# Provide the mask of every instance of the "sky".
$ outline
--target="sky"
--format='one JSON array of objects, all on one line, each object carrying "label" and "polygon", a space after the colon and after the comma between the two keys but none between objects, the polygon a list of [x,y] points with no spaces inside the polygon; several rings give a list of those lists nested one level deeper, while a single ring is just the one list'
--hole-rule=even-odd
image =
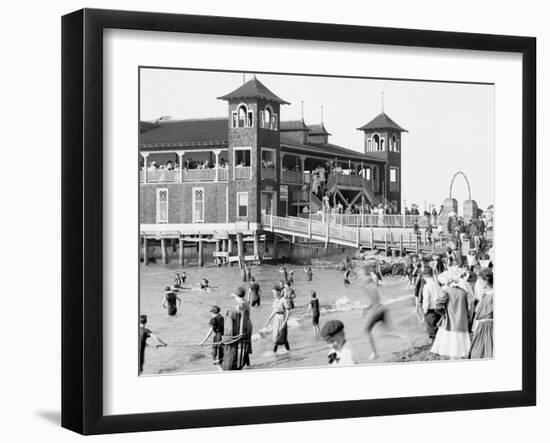
[{"label": "sky", "polygon": [[[452,178],[457,171],[463,171],[470,183],[472,196],[482,210],[494,202],[494,85],[488,85],[373,79],[255,73],[258,79],[275,94],[291,103],[281,107],[281,121],[301,119],[302,105],[305,124],[320,123],[322,106],[325,127],[331,134],[329,142],[359,151],[364,149],[363,133],[356,129],[374,118],[382,110],[399,125],[409,131],[402,135],[402,198],[407,206],[414,202],[422,209],[431,203],[439,206],[448,195]],[[162,116],[170,116],[175,119],[227,117],[227,103],[216,98],[234,90],[243,83],[243,73],[160,69],[147,69],[140,70],[140,120],[154,120]],[[458,200],[461,214],[462,203],[468,196],[466,182],[459,176],[454,184],[452,196]],[[246,73],[246,80],[252,78],[253,73]]]}]

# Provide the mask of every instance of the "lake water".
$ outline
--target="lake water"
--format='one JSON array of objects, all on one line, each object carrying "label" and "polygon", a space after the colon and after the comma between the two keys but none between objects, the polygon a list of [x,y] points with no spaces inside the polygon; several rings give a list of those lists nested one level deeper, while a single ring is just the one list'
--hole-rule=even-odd
[{"label": "lake water", "polygon": [[[210,307],[215,304],[220,306],[222,315],[235,303],[230,294],[239,286],[248,287],[248,283],[243,283],[239,267],[181,267],[175,263],[166,265],[141,265],[141,287],[140,312],[148,316],[148,328],[169,344],[165,348],[156,348],[154,339],[150,338],[145,357],[144,374],[176,373],[213,371],[218,370],[212,364],[210,350],[211,339],[204,347],[197,346],[208,330],[209,314]],[[266,354],[272,349],[271,334],[264,338],[259,337],[258,331],[263,327],[272,310],[271,287],[280,281],[279,266],[265,265],[252,267],[252,274],[263,290],[261,307],[252,308],[251,313],[254,330],[250,369],[288,368],[322,366],[327,366],[327,344],[312,335],[311,316],[306,310],[310,300],[310,290],[315,290],[321,305],[320,325],[330,319],[339,319],[344,322],[346,335],[361,363],[377,363],[370,360],[371,350],[364,332],[364,320],[362,316],[363,294],[356,280],[352,280],[349,286],[343,285],[343,272],[330,269],[314,269],[313,281],[307,282],[302,267],[287,265],[288,270],[294,270],[295,288],[297,296],[289,321],[289,331],[290,353],[275,356]],[[384,327],[378,326],[374,328],[374,336],[382,362],[385,355],[405,349],[412,345],[422,345],[427,341],[424,325],[419,324],[413,312],[414,305],[412,291],[402,276],[384,278],[381,287],[382,300],[390,309],[390,325],[408,338],[411,343],[385,334]],[[175,273],[184,270],[187,274],[186,286],[193,290],[178,292],[183,302],[176,317],[169,317],[166,310],[161,307],[165,286],[173,284]],[[208,292],[197,289],[201,278],[207,278],[214,289]]]}]

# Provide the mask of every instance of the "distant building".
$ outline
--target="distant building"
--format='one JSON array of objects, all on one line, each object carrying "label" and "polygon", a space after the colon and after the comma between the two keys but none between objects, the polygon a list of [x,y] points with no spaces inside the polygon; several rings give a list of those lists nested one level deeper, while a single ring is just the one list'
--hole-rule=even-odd
[{"label": "distant building", "polygon": [[359,128],[365,135],[364,153],[329,143],[330,134],[322,123],[308,126],[304,121],[280,121],[283,106],[289,104],[271,91],[257,79],[253,78],[233,91],[218,98],[228,103],[228,114],[226,118],[174,120],[164,118],[155,122],[140,122],[139,148],[140,158],[140,223],[145,224],[204,224],[219,225],[245,222],[250,230],[261,229],[262,215],[296,216],[306,208],[311,212],[321,211],[322,195],[312,193],[313,171],[319,166],[338,171],[326,176],[324,187],[330,195],[331,204],[342,203],[343,207],[388,204],[392,204],[398,212],[401,208],[401,135],[405,130],[383,113]]}]

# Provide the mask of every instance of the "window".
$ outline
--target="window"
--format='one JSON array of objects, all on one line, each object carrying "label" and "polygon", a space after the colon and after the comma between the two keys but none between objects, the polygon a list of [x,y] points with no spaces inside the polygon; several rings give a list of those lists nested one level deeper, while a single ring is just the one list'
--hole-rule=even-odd
[{"label": "window", "polygon": [[382,138],[380,140],[380,151],[385,151],[385,140],[386,139]]},{"label": "window", "polygon": [[234,166],[237,167],[250,167],[251,165],[251,152],[249,148],[245,148],[247,149],[234,149]]},{"label": "window", "polygon": [[277,130],[278,126],[277,118],[277,114],[274,114],[271,106],[266,106],[265,110],[260,112],[260,126],[265,129]]},{"label": "window", "polygon": [[238,192],[237,195],[237,217],[247,217],[248,215],[248,192]]},{"label": "window", "polygon": [[391,167],[390,170],[390,182],[393,183],[397,183],[398,179],[398,168]]},{"label": "window", "polygon": [[254,127],[253,120],[253,113],[254,112],[250,111],[248,113],[247,127],[251,128]]},{"label": "window", "polygon": [[390,148],[391,151],[398,152],[397,145],[397,139],[395,134],[392,136]]},{"label": "window", "polygon": [[192,223],[204,223],[204,188],[200,187],[193,187],[192,192],[193,197],[192,208]]},{"label": "window", "polygon": [[263,112],[262,115],[262,127],[268,129],[272,128],[271,127],[272,118],[273,114],[271,107],[267,106]]},{"label": "window", "polygon": [[368,167],[366,168],[365,169],[365,179],[367,180],[371,180],[371,169],[372,168]]},{"label": "window", "polygon": [[367,141],[367,152],[371,152],[372,150],[372,140],[370,137]]},{"label": "window", "polygon": [[234,128],[238,127],[238,125],[237,112],[233,112],[232,115],[232,127]]},{"label": "window", "polygon": [[275,168],[276,157],[276,153],[274,150],[268,149],[263,148],[261,153],[262,157],[262,167],[265,168]]},{"label": "window", "polygon": [[246,123],[247,115],[247,108],[245,105],[241,105],[238,109],[237,114],[238,112],[238,127],[245,127]]},{"label": "window", "polygon": [[168,188],[158,188],[156,195],[156,223],[168,223]]},{"label": "window", "polygon": [[380,137],[378,134],[374,134],[372,138],[373,140],[373,150],[376,151],[380,151]]}]

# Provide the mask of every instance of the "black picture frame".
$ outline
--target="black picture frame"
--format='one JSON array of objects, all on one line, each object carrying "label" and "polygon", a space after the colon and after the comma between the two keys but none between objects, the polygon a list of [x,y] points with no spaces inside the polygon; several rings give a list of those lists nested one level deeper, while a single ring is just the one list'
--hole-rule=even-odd
[{"label": "black picture frame", "polygon": [[[62,426],[82,434],[97,434],[327,419],[525,406],[536,405],[536,38],[402,29],[188,15],[84,9],[62,17]],[[523,257],[522,268],[522,389],[514,391],[282,405],[106,416],[103,412],[103,346],[102,342],[103,308],[103,242],[103,150],[102,146],[103,128],[103,47],[103,31],[108,28],[307,40],[434,48],[445,48],[518,53],[522,55],[523,84],[522,111],[522,224]]]}]

